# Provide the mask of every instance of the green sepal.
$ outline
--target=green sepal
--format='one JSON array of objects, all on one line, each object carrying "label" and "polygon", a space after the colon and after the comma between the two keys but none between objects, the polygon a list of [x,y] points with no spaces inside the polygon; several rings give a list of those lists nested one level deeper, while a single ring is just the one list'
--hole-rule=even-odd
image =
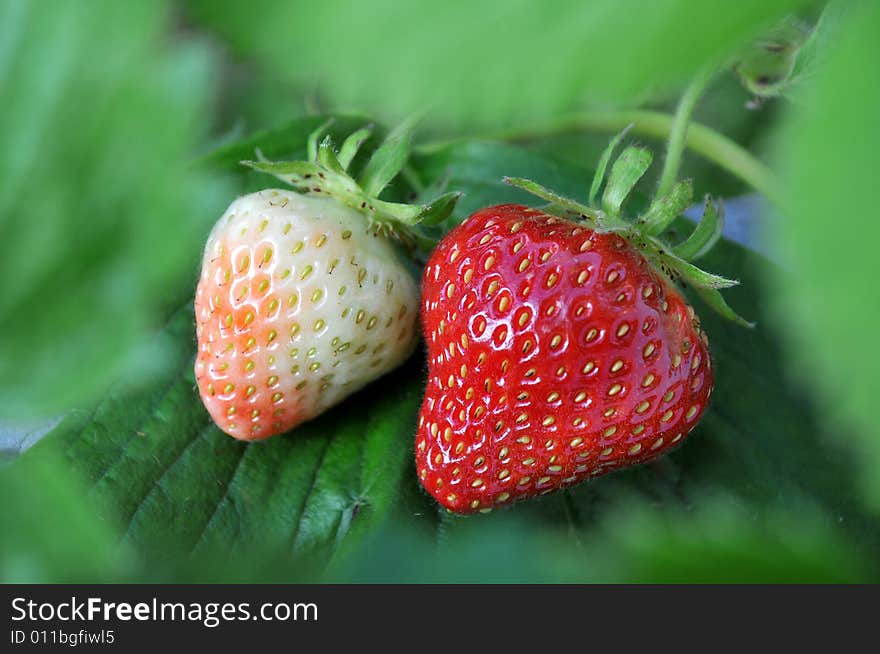
[{"label": "green sepal", "polygon": [[677,182],[666,195],[655,199],[642,217],[638,221],[643,231],[647,234],[654,236],[661,234],[669,225],[691,205],[693,197],[693,182],[688,179]]},{"label": "green sepal", "polygon": [[592,222],[598,227],[603,227],[602,212],[583,205],[561,195],[531,180],[515,177],[505,177],[501,180],[506,184],[513,186],[545,200],[566,212],[586,221]]},{"label": "green sepal", "polygon": [[696,294],[712,309],[724,318],[729,320],[739,325],[750,329],[755,327],[757,323],[748,321],[735,312],[727,303],[721,294],[717,289],[708,288],[694,287]]},{"label": "green sepal", "polygon": [[402,170],[408,158],[412,119],[392,131],[365,166],[363,178],[368,187],[363,186],[348,174],[347,169],[363,143],[372,134],[372,127],[365,127],[348,136],[338,154],[329,135],[323,135],[333,121],[327,121],[309,135],[307,146],[309,160],[276,162],[267,160],[257,149],[257,161],[241,161],[240,163],[260,172],[270,174],[291,185],[300,193],[332,198],[366,216],[370,232],[394,238],[412,248],[423,247],[431,237],[416,231],[414,227],[422,221],[432,224],[440,223],[450,216],[461,193],[446,193],[429,202],[413,204],[392,202],[379,199],[378,194]]},{"label": "green sepal", "polygon": [[417,217],[416,224],[421,224],[427,226],[437,225],[443,222],[452,214],[457,202],[462,195],[460,192],[449,192],[439,197],[424,207]]},{"label": "green sepal", "polygon": [[589,197],[589,205],[594,206],[605,177],[605,173],[609,162],[616,148],[633,126],[632,122],[617,134],[608,144],[600,157],[592,182]]},{"label": "green sepal", "polygon": [[372,135],[373,127],[369,125],[354,132],[344,140],[338,154],[338,160],[343,169],[347,170],[363,143]]},{"label": "green sepal", "polygon": [[327,134],[323,139],[318,147],[317,156],[317,161],[319,165],[335,173],[342,175],[346,173],[345,167],[341,163],[337,157],[333,142],[331,137]]},{"label": "green sepal", "polygon": [[701,288],[714,289],[720,289],[729,288],[738,285],[740,281],[731,279],[705,271],[682,259],[671,252],[665,250],[660,256],[660,260],[667,266],[676,272],[682,280],[692,286]]},{"label": "green sepal", "polygon": [[716,205],[708,194],[705,198],[702,218],[688,238],[673,249],[674,253],[680,258],[688,260],[695,260],[705,255],[718,241],[722,233],[724,221],[724,210],[721,201]]},{"label": "green sepal", "polygon": [[314,131],[309,134],[307,141],[307,160],[313,163],[317,161],[318,148],[318,144],[324,134],[332,125],[335,121],[335,119],[331,117],[317,127]]},{"label": "green sepal", "polygon": [[412,129],[412,120],[403,123],[391,131],[386,139],[375,151],[365,166],[359,180],[359,184],[366,194],[375,198],[401,170],[409,158]]},{"label": "green sepal", "polygon": [[605,213],[613,217],[618,217],[623,203],[650,166],[653,159],[651,151],[646,148],[637,146],[628,146],[617,159],[612,166],[602,199],[602,207]]}]

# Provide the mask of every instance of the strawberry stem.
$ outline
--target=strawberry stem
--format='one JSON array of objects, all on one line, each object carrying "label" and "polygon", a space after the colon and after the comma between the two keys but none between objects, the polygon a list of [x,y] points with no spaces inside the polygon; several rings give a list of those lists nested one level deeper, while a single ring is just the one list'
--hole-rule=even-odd
[{"label": "strawberry stem", "polygon": [[696,104],[712,77],[711,71],[705,69],[700,71],[685,90],[678,104],[668,138],[665,159],[657,190],[657,197],[665,196],[675,183],[677,179],[690,121]]},{"label": "strawberry stem", "polygon": [[[524,129],[502,130],[453,139],[420,144],[413,149],[420,154],[431,154],[451,144],[472,138],[507,141],[531,141],[575,132],[592,131],[616,132],[630,125],[634,135],[660,139],[669,138],[675,117],[663,112],[643,110],[626,110],[622,111],[603,111],[575,113],[547,123]],[[691,122],[683,141],[689,150],[703,157],[739,179],[778,206],[782,204],[779,180],[769,168],[744,148],[722,134],[703,124]]]}]

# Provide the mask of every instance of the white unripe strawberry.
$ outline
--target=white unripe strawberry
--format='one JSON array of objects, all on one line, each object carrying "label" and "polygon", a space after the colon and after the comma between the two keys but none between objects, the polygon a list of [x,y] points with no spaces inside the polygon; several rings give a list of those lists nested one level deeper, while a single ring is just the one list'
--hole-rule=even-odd
[{"label": "white unripe strawberry", "polygon": [[198,348],[195,372],[202,400],[216,424],[233,437],[245,440],[262,439],[288,430],[316,416],[408,359],[418,339],[419,289],[417,279],[400,246],[389,235],[408,242],[413,234],[411,226],[427,216],[448,216],[456,196],[445,196],[440,202],[425,208],[382,202],[334,167],[326,168],[316,161],[285,164],[254,164],[311,193],[307,195],[290,190],[268,189],[236,199],[213,228],[206,246],[195,301]]}]

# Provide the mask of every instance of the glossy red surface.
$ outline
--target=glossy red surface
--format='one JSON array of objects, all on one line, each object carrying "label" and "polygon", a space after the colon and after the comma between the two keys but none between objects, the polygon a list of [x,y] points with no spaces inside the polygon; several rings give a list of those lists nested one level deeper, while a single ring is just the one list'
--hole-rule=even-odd
[{"label": "glossy red surface", "polygon": [[458,513],[485,510],[502,503],[551,491],[621,468],[646,462],[673,449],[697,423],[707,404],[713,382],[708,344],[695,315],[677,290],[623,239],[515,204],[483,209],[450,233],[436,249],[423,272],[422,319],[429,355],[429,376],[416,437],[416,464],[421,483],[444,506]]}]

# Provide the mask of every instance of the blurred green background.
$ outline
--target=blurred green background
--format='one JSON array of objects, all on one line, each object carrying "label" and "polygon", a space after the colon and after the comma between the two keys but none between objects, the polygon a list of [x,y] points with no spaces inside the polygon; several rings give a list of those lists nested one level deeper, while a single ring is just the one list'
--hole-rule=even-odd
[{"label": "blurred green background", "polygon": [[[448,2],[223,0],[0,0],[0,497],[0,581],[293,581],[864,582],[880,580],[880,430],[877,419],[880,305],[873,267],[878,240],[874,162],[880,149],[880,6],[875,2],[636,0],[452,0]],[[414,424],[425,375],[423,354],[322,417],[282,437],[246,446],[218,432],[199,402],[192,371],[194,329],[191,304],[204,238],[234,196],[273,183],[237,165],[258,147],[270,158],[302,157],[306,135],[331,114],[339,135],[370,120],[388,126],[417,111],[426,112],[417,134],[410,184],[427,186],[442,180],[466,193],[455,218],[484,205],[531,199],[499,182],[503,175],[526,176],[581,199],[608,136],[632,121],[631,137],[661,151],[681,89],[704,68],[718,70],[696,110],[682,174],[728,205],[727,237],[704,262],[706,268],[743,281],[727,295],[732,306],[759,325],[753,332],[727,323],[696,302],[710,337],[718,382],[712,406],[685,446],[662,460],[492,514],[459,519],[438,509],[419,489],[412,466]],[[646,197],[656,185],[656,169],[639,186]]]}]

